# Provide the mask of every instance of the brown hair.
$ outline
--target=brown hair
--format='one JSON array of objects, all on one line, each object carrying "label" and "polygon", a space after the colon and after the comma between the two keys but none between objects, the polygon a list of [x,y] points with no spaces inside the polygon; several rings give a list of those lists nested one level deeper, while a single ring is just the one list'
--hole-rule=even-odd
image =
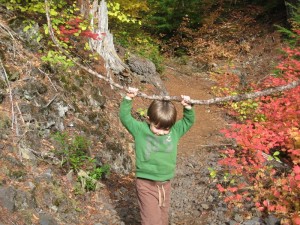
[{"label": "brown hair", "polygon": [[175,107],[173,103],[169,101],[154,100],[150,105],[147,112],[150,122],[157,126],[157,128],[162,129],[168,129],[172,127],[175,123],[176,122],[177,112]]}]

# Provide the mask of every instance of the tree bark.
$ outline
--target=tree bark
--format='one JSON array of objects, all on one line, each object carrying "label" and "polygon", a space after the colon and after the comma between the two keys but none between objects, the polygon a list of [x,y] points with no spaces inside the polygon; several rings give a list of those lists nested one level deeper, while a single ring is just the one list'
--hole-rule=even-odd
[{"label": "tree bark", "polygon": [[122,62],[117,53],[114,46],[113,40],[113,36],[110,32],[108,28],[108,14],[107,5],[105,1],[101,0],[100,4],[98,4],[98,0],[94,0],[93,4],[89,11],[90,15],[92,15],[91,25],[94,33],[97,33],[101,39],[98,40],[90,39],[90,46],[92,50],[97,52],[101,56],[102,56],[106,63],[106,70],[110,69],[116,74],[121,74],[124,70],[128,68],[126,64]]}]

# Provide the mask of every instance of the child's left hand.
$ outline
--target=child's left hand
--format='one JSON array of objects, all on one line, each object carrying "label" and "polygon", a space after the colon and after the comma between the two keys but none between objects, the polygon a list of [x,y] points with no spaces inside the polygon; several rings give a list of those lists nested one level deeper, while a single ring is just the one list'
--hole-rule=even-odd
[{"label": "child's left hand", "polygon": [[185,108],[190,109],[192,108],[192,106],[190,102],[191,98],[190,100],[190,96],[182,95],[181,96],[182,100],[181,103]]},{"label": "child's left hand", "polygon": [[138,89],[138,88],[129,87],[127,90],[127,94],[126,94],[129,98],[133,98],[137,96],[139,90]]}]

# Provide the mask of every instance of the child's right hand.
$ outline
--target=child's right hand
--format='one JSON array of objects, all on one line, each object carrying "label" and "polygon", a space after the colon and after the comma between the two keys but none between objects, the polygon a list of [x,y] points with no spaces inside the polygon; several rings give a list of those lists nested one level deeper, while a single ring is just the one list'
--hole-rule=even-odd
[{"label": "child's right hand", "polygon": [[181,103],[185,108],[190,109],[192,108],[192,104],[191,106],[190,101],[191,100],[190,96],[182,95],[181,96],[182,100]]},{"label": "child's right hand", "polygon": [[138,92],[138,88],[134,88],[130,87],[126,90],[127,92],[126,96],[130,98],[133,98],[137,96]]}]

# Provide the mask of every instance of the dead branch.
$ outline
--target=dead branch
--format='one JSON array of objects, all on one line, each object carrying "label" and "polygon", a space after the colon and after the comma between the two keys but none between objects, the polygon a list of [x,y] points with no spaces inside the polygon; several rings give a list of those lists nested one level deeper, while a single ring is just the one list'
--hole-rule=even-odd
[{"label": "dead branch", "polygon": [[57,92],[57,90],[55,86],[50,78],[48,74],[39,68],[37,69],[46,76],[51,84],[55,91]]},{"label": "dead branch", "polygon": [[5,81],[9,91],[10,100],[11,104],[11,108],[12,120],[11,118],[12,130],[14,127],[15,117],[14,108],[14,104],[13,100],[12,91],[8,77],[6,71],[4,67],[1,59],[0,58],[0,62],[2,69],[5,79]]},{"label": "dead branch", "polygon": [[24,125],[25,123],[25,121],[22,113],[19,107],[18,102],[16,102],[16,107],[18,110],[20,116],[23,123]]},{"label": "dead branch", "polygon": [[[300,80],[296,80],[286,85],[270,88],[260,91],[238,95],[214,98],[206,100],[190,100],[190,104],[201,105],[206,105],[217,104],[232,101],[236,102],[245,100],[250,99],[254,99],[260,97],[266,96],[285,91],[292,89],[300,85]],[[86,67],[72,58],[68,52],[61,47],[56,37],[52,28],[50,16],[49,11],[49,5],[47,0],[45,0],[46,14],[48,27],[51,38],[57,48],[61,51],[68,57],[78,66],[89,73],[96,76],[101,79],[107,82],[112,86],[122,90],[127,90],[128,88],[116,83],[111,79],[104,76]],[[147,99],[154,100],[165,100],[176,101],[180,102],[182,100],[181,97],[173,96],[168,96],[154,95],[150,96],[140,91],[137,96]]]},{"label": "dead branch", "polygon": [[48,107],[50,106],[48,105],[51,105],[57,97],[58,95],[57,93],[46,105],[41,108],[44,109]]},{"label": "dead branch", "polygon": [[15,44],[14,44],[16,41],[13,34],[10,32],[9,28],[8,28],[4,25],[1,23],[0,24],[0,29],[4,31],[5,33],[9,34],[9,35],[13,41],[12,45],[13,43],[13,48],[14,56],[15,58],[15,52],[16,52],[15,48]]}]

